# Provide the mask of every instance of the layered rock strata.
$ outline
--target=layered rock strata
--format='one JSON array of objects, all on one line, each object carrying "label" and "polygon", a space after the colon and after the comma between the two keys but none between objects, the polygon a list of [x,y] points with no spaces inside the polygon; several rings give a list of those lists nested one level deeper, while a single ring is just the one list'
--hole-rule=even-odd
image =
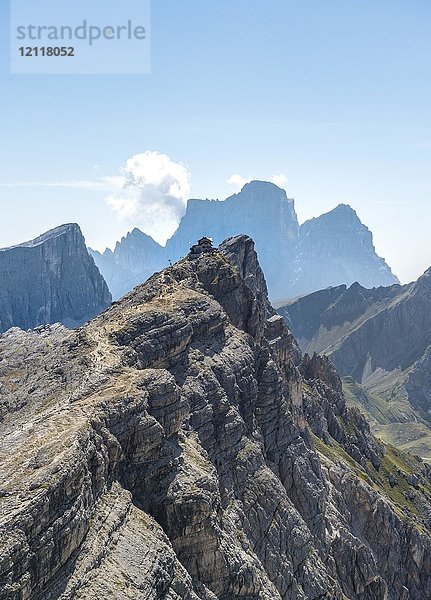
[{"label": "layered rock strata", "polygon": [[25,332],[14,328],[0,338],[1,463],[0,478],[0,599],[201,599],[210,600],[339,599],[421,600],[431,595],[430,481],[427,467],[374,440],[361,414],[346,408],[338,377],[329,361],[316,357],[302,357],[285,323],[268,304],[264,282],[251,240],[244,237],[226,241],[220,251],[180,262],[154,276],[86,326],[72,332],[58,326]]}]

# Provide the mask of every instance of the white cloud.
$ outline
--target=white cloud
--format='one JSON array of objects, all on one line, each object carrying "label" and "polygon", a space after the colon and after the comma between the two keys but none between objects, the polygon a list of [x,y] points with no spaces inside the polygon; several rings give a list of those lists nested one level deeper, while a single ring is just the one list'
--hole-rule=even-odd
[{"label": "white cloud", "polygon": [[190,192],[191,175],[186,166],[173,160],[165,154],[155,151],[148,151],[135,155],[128,159],[118,175],[101,177],[90,180],[42,181],[10,183],[0,183],[0,187],[37,187],[77,189],[104,193],[106,202],[118,216],[134,227],[138,227],[160,243],[164,243],[176,230],[180,220],[185,212]]},{"label": "white cloud", "polygon": [[285,188],[288,182],[288,177],[281,173],[275,175],[271,178],[271,182],[278,186],[282,188]]},{"label": "white cloud", "polygon": [[[187,167],[183,164],[172,160],[168,155],[155,151],[147,151],[128,158],[119,175],[99,177],[92,180],[40,181],[13,183],[0,183],[0,187],[33,187],[66,188],[104,193],[106,203],[118,216],[132,226],[139,228],[160,243],[164,244],[168,238],[172,236],[185,212],[190,193],[191,175]],[[227,181],[239,190],[253,179],[234,173]],[[287,175],[280,173],[271,176],[270,181],[281,187],[285,187],[288,181]]]},{"label": "white cloud", "polygon": [[191,176],[189,171],[185,165],[174,161],[168,156],[156,151],[148,151],[144,153],[135,155],[128,159],[121,171],[121,189],[106,198],[107,203],[119,216],[127,221],[133,226],[137,226],[160,243],[164,243],[177,229],[180,219],[184,215],[189,197]]},{"label": "white cloud", "polygon": [[227,181],[227,183],[234,185],[238,190],[239,191],[241,190],[243,186],[251,181],[251,179],[248,179],[238,174],[234,174],[230,176],[230,177]]}]

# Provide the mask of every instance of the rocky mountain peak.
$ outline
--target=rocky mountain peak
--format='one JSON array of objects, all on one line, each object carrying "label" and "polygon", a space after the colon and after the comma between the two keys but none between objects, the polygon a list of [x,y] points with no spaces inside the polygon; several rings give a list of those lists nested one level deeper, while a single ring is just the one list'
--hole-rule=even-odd
[{"label": "rocky mountain peak", "polygon": [[[129,599],[145,595],[153,599],[226,600],[282,600],[314,598],[382,598],[420,600],[431,593],[429,517],[431,486],[425,466],[378,445],[359,412],[347,409],[334,368],[328,359],[299,357],[293,339],[282,318],[268,307],[264,283],[251,239],[241,235],[222,244],[220,249],[185,258],[156,274],[78,331],[55,327],[25,332],[14,328],[0,338],[0,439],[2,443],[0,545],[0,599],[48,598],[90,600],[113,597]],[[402,490],[388,485],[389,477],[402,481]]]},{"label": "rocky mountain peak", "polygon": [[165,249],[138,228],[134,228],[116,244],[115,250],[106,249],[103,253],[90,249],[89,252],[103,274],[115,300],[119,298],[147,279],[156,271],[168,265],[168,260],[165,255]]},{"label": "rocky mountain peak", "polygon": [[383,285],[390,285],[398,281],[384,260],[377,255],[374,247],[372,234],[366,226],[362,223],[354,210],[346,204],[341,204],[334,209],[318,217],[307,221],[301,225],[298,243],[299,267],[296,274],[297,280],[293,286],[299,291],[291,296],[304,294],[304,288],[310,293],[318,289],[345,284],[349,286],[356,281],[367,288]]},{"label": "rocky mountain peak", "polygon": [[425,271],[421,277],[419,277],[417,281],[412,284],[411,288],[411,293],[414,294],[416,293],[421,294],[425,294],[431,292],[431,267]]},{"label": "rocky mountain peak", "polygon": [[271,182],[259,180],[253,180],[243,186],[240,192],[235,196],[240,196],[247,199],[249,201],[253,201],[259,203],[265,203],[270,202],[274,203],[279,202],[287,202],[293,205],[293,199],[288,198],[284,189]]},{"label": "rocky mountain peak", "polygon": [[272,183],[256,180],[244,185],[241,191],[223,201],[204,199],[189,199],[186,212],[176,232],[163,248],[141,232],[126,236],[117,246],[114,252],[92,253],[115,298],[119,298],[135,285],[144,281],[155,271],[187,255],[191,245],[204,236],[212,237],[216,246],[229,237],[245,234],[252,238],[266,279],[271,300],[294,297],[329,286],[358,282],[367,287],[378,285],[388,285],[397,281],[385,261],[376,254],[370,231],[362,224],[354,210],[347,205],[340,205],[325,215],[311,220],[299,226],[293,200],[287,197],[285,190]]},{"label": "rocky mountain peak", "polygon": [[354,220],[361,223],[359,218],[355,210],[349,205],[344,203],[340,203],[340,204],[326,214],[327,217],[332,217],[336,216],[340,218],[346,218],[344,219]]},{"label": "rocky mountain peak", "polygon": [[121,240],[120,242],[117,242],[116,249],[117,252],[127,252],[129,249],[134,248],[136,249],[141,248],[145,250],[155,248],[159,246],[152,237],[146,234],[139,229],[135,227],[132,231],[128,232]]},{"label": "rocky mountain peak", "polygon": [[10,250],[18,248],[31,248],[46,243],[59,237],[64,239],[66,236],[70,238],[84,239],[79,225],[75,223],[71,223],[58,226],[44,233],[32,240],[20,243],[10,247],[4,248],[0,248],[0,252],[4,252]]},{"label": "rocky mountain peak", "polygon": [[0,331],[5,331],[11,327],[17,326],[25,329],[48,323],[60,322],[70,327],[75,327],[94,317],[111,303],[111,295],[103,278],[87,250],[82,232],[77,224],[65,224],[49,231],[31,241],[0,250]]},{"label": "rocky mountain peak", "polygon": [[[336,231],[340,236],[344,227],[349,228],[354,228],[360,230],[361,234],[367,238],[368,243],[372,244],[372,234],[364,224],[360,220],[355,210],[346,204],[340,204],[332,210],[319,216],[306,221],[301,227],[303,235],[318,230],[322,232],[327,231]],[[346,237],[350,234],[348,228],[344,233]]]},{"label": "rocky mountain peak", "polygon": [[259,263],[254,242],[249,236],[241,235],[226,239],[220,246],[220,251],[223,252],[238,269],[245,282],[250,288],[256,296],[262,296],[267,302],[268,298],[268,291],[264,275]]}]

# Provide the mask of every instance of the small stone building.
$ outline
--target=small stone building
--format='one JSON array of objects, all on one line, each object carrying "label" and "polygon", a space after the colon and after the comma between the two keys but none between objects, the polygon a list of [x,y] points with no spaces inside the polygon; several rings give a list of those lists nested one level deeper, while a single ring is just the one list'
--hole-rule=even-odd
[{"label": "small stone building", "polygon": [[214,251],[212,238],[204,236],[196,244],[191,247],[190,252],[190,256],[194,256]]}]

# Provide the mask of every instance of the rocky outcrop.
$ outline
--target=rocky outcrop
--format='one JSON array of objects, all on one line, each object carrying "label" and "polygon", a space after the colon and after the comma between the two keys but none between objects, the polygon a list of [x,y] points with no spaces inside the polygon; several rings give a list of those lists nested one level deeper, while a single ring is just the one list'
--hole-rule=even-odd
[{"label": "rocky outcrop", "polygon": [[380,470],[382,453],[377,441],[372,438],[369,425],[357,410],[347,408],[342,392],[342,385],[341,380],[333,365],[327,357],[314,354],[311,358],[305,353],[300,368],[306,388],[304,396],[304,410],[306,419],[312,430],[318,437],[327,442],[332,439],[339,443],[355,461],[367,471],[367,461],[370,461],[376,470]]},{"label": "rocky outcrop", "polygon": [[431,346],[428,346],[419,360],[414,363],[413,367],[409,372],[406,379],[405,388],[407,392],[410,403],[415,410],[427,419],[431,421]]},{"label": "rocky outcrop", "polygon": [[147,280],[152,274],[168,265],[168,260],[165,255],[165,249],[158,244],[149,236],[135,228],[117,243],[114,251],[106,249],[102,254],[89,248],[90,254],[103,275],[114,298],[118,299],[139,284]]},{"label": "rocky outcrop", "polygon": [[339,381],[329,361],[315,357],[302,360],[282,318],[269,308],[251,240],[241,237],[223,244],[224,252],[205,253],[193,260],[184,260],[154,276],[86,326],[72,332],[58,326],[26,332],[11,330],[0,339],[0,399],[4,412],[0,430],[2,460],[0,467],[0,599],[82,598],[203,599],[214,600],[337,599],[420,600],[431,595],[430,481],[425,466],[375,441],[360,414],[346,409]]},{"label": "rocky outcrop", "polygon": [[29,242],[0,250],[0,333],[14,326],[25,329],[51,323],[60,322],[69,327],[76,327],[96,316],[110,304],[111,296],[107,286],[93,260],[88,254],[82,234],[78,225],[68,224],[56,228]]},{"label": "rocky outcrop", "polygon": [[292,297],[331,285],[348,284],[359,281],[364,285],[387,285],[398,282],[387,265],[375,252],[370,231],[362,224],[354,211],[349,206],[341,205],[329,213],[299,226],[292,199],[288,199],[284,190],[269,182],[255,181],[245,185],[241,191],[222,202],[213,200],[189,200],[186,212],[176,232],[164,249],[143,233],[136,229],[119,243],[113,253],[108,249],[103,255],[93,252],[94,259],[108,282],[114,298],[118,298],[148,277],[155,271],[187,255],[191,244],[203,236],[212,236],[217,246],[226,238],[240,234],[246,234],[253,238],[262,268],[268,285],[270,297],[274,299]]},{"label": "rocky outcrop", "polygon": [[[366,289],[356,283],[349,288],[343,286],[323,290],[295,300],[279,308],[279,313],[284,316],[304,351],[324,353],[330,357],[342,377],[348,378],[347,382],[365,413],[372,414],[375,422],[375,431],[385,439],[414,451],[426,457],[431,457],[431,398],[428,392],[430,381],[429,373],[431,336],[431,268],[417,282],[404,286],[395,285],[385,288]],[[350,381],[352,379],[363,386],[363,392]]]}]

